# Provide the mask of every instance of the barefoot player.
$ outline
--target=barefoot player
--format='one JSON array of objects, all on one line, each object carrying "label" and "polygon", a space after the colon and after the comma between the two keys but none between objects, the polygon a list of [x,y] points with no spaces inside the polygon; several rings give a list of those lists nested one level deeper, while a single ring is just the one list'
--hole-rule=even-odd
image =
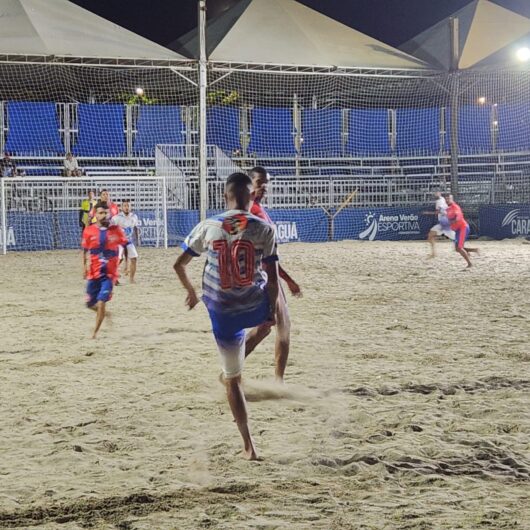
[{"label": "barefoot player", "polygon": [[470,230],[469,225],[465,219],[461,208],[454,200],[452,195],[448,195],[447,200],[448,207],[446,213],[450,224],[450,228],[455,231],[455,249],[465,260],[467,264],[467,268],[471,268],[472,264],[469,255],[470,252],[478,252],[478,248],[464,248],[465,242],[469,235]]},{"label": "barefoot player", "polygon": [[92,338],[95,338],[106,315],[106,303],[111,299],[113,286],[118,279],[119,246],[127,244],[127,239],[120,226],[110,225],[108,208],[107,203],[98,202],[95,206],[95,223],[85,228],[82,239],[83,257],[83,277],[87,279],[87,307],[96,312],[96,324]]},{"label": "barefoot player", "polygon": [[249,430],[245,397],[241,385],[241,377],[245,356],[245,329],[263,324],[269,327],[274,323],[278,291],[276,246],[274,230],[270,225],[250,214],[251,190],[252,185],[249,177],[241,173],[233,173],[226,182],[225,195],[228,211],[199,223],[192,231],[183,244],[184,251],[176,261],[174,268],[187,293],[186,303],[191,310],[200,301],[187,275],[186,267],[193,257],[207,252],[206,265],[203,272],[203,300],[208,310],[219,352],[229,404],[243,440],[244,446],[243,457],[249,460],[257,460],[257,453]]}]

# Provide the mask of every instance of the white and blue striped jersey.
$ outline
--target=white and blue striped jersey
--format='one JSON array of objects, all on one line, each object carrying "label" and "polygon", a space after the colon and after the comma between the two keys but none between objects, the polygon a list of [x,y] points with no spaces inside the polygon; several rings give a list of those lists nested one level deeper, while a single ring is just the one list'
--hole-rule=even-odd
[{"label": "white and blue striped jersey", "polygon": [[273,227],[257,217],[244,210],[230,210],[199,223],[186,238],[182,246],[184,250],[194,256],[207,252],[207,258],[203,274],[203,299],[209,311],[234,315],[250,312],[263,304],[267,276],[262,267],[262,262],[274,261],[278,259],[277,255],[275,235]]}]

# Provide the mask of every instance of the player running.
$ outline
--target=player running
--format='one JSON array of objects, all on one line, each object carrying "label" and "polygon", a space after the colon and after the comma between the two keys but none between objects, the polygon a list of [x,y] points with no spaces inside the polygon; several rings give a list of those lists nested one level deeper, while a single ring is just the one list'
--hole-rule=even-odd
[{"label": "player running", "polygon": [[450,228],[455,231],[455,249],[465,260],[467,264],[467,268],[471,268],[472,264],[469,255],[470,252],[479,252],[478,248],[464,248],[465,242],[469,235],[470,230],[469,225],[465,219],[461,208],[454,200],[453,195],[448,195],[447,200],[448,207],[446,213],[448,219],[450,223]]},{"label": "player running", "polygon": [[188,236],[183,245],[184,251],[175,262],[174,268],[187,293],[186,303],[191,310],[200,301],[185,269],[192,258],[206,251],[207,257],[203,275],[203,300],[208,310],[220,356],[229,405],[244,442],[243,457],[249,460],[257,460],[257,454],[249,429],[245,397],[241,385],[241,377],[245,356],[245,329],[265,323],[269,327],[274,324],[278,290],[276,245],[274,231],[272,227],[249,213],[252,183],[249,177],[242,173],[234,173],[226,180],[225,197],[228,211],[199,223]]},{"label": "player running", "polygon": [[[139,232],[138,228],[139,222],[137,215],[132,212],[131,206],[129,200],[123,200],[121,207],[121,211],[119,214],[112,218],[112,224],[121,227],[127,238],[128,242],[125,248],[120,247],[120,264],[122,259],[122,255],[125,254],[125,261],[126,263],[125,274],[130,274],[130,282],[135,284],[135,276],[137,264],[138,253],[135,244],[139,245]],[[128,262],[130,262],[130,270],[128,266]]]},{"label": "player running", "polygon": [[83,277],[87,279],[87,307],[96,311],[96,324],[92,338],[95,339],[106,314],[106,303],[111,299],[113,286],[118,277],[119,246],[127,244],[127,239],[120,226],[110,225],[108,207],[106,203],[98,202],[95,207],[96,223],[85,228],[82,239],[83,257]]},{"label": "player running", "polygon": [[[291,324],[285,294],[280,284],[276,314],[275,367],[275,375],[278,382],[283,382],[286,367],[290,348],[290,330]],[[272,221],[261,202],[266,195],[269,179],[266,170],[262,167],[254,167],[250,172],[253,187],[251,213],[262,219],[273,227]],[[245,356],[248,356],[271,332],[270,326],[262,325],[250,331],[247,336]],[[295,280],[279,264],[279,275],[286,283],[293,296],[302,296],[301,289]]]},{"label": "player running", "polygon": [[429,257],[432,258],[436,257],[435,246],[436,238],[441,235],[447,236],[446,237],[454,242],[455,234],[451,228],[446,213],[448,206],[446,201],[441,192],[437,191],[435,195],[436,200],[435,205],[435,211],[431,212],[427,211],[422,213],[428,215],[437,215],[438,223],[431,228],[428,235],[428,241],[431,246],[431,253]]}]

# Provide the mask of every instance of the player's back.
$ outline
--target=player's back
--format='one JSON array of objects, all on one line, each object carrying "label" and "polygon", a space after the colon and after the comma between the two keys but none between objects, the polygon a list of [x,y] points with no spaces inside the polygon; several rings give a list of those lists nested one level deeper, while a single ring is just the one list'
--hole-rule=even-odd
[{"label": "player's back", "polygon": [[244,210],[231,210],[219,215],[212,217],[197,225],[185,242],[184,248],[196,255],[207,251],[207,259],[203,274],[203,299],[209,309],[218,312],[235,314],[250,311],[262,304],[267,277],[261,266],[262,260],[277,260],[274,229],[264,221]]}]

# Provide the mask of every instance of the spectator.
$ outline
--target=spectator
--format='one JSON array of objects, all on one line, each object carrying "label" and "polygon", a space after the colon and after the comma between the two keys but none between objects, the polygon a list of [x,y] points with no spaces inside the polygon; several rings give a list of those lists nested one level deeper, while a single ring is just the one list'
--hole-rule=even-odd
[{"label": "spectator", "polygon": [[77,177],[82,176],[82,170],[80,169],[76,158],[69,151],[66,155],[64,162],[64,168],[63,172],[65,177]]},{"label": "spectator", "polygon": [[18,174],[16,165],[7,152],[6,152],[2,160],[0,160],[0,177],[16,177]]}]

